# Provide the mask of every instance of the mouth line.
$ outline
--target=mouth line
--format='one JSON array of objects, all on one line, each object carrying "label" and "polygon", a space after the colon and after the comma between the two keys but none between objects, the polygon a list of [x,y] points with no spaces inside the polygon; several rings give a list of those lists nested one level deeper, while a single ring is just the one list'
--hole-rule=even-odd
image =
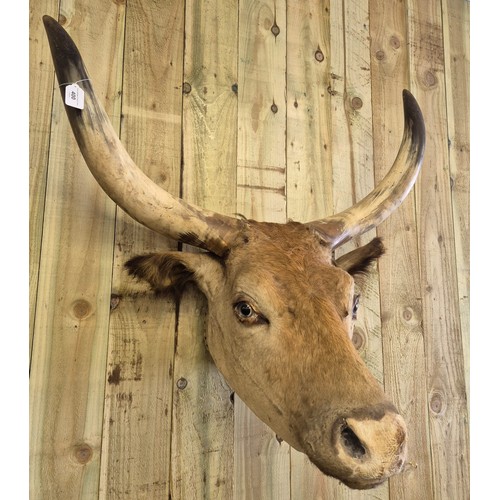
[{"label": "mouth line", "polygon": [[354,489],[358,489],[362,490],[375,488],[375,487],[379,486],[385,482],[387,478],[383,478],[381,479],[369,481],[354,482],[346,481],[342,480],[343,483],[350,488]]},{"label": "mouth line", "polygon": [[342,477],[328,469],[324,466],[309,457],[312,463],[326,475],[335,479],[336,479],[352,489],[365,490],[374,488],[384,483],[387,479],[389,478],[385,476],[377,478],[367,478],[365,479],[362,477],[357,478],[353,477],[348,478]]}]

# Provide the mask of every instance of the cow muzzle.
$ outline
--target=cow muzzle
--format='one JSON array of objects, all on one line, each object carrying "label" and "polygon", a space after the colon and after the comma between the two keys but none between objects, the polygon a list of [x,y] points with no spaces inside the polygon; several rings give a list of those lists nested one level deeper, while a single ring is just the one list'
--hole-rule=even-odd
[{"label": "cow muzzle", "polygon": [[340,479],[349,487],[359,489],[367,489],[377,486],[393,475],[401,471],[406,461],[407,443],[407,434],[405,422],[399,414],[392,412],[388,412],[378,419],[354,417],[340,417],[333,426],[333,445],[339,468],[343,470]]},{"label": "cow muzzle", "polygon": [[333,426],[329,441],[331,448],[327,451],[318,449],[309,442],[306,453],[314,464],[323,472],[338,479],[351,488],[360,489],[367,489],[376,487],[395,474],[400,473],[406,463],[407,439],[406,425],[400,414],[393,412],[387,412],[380,418],[365,418],[357,416],[345,416],[337,418]]}]

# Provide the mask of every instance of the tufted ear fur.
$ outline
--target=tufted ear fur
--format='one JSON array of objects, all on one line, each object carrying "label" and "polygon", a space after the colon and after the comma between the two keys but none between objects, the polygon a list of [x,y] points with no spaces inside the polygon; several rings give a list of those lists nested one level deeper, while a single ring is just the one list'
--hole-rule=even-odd
[{"label": "tufted ear fur", "polygon": [[384,254],[385,250],[381,239],[377,237],[367,244],[354,250],[342,256],[335,261],[336,265],[340,267],[355,277],[361,274],[366,274],[371,263]]},{"label": "tufted ear fur", "polygon": [[193,282],[206,294],[212,293],[212,289],[216,287],[222,273],[223,264],[215,257],[207,253],[168,252],[161,254],[157,253],[137,256],[129,260],[125,264],[129,274],[141,280],[147,281],[155,291],[162,291],[171,289],[179,291],[189,282]]}]

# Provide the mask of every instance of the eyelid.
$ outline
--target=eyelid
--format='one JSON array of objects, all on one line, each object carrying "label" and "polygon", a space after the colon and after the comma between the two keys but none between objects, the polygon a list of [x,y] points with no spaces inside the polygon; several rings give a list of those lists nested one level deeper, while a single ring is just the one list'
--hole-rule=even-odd
[{"label": "eyelid", "polygon": [[360,296],[360,294],[355,294],[353,298],[353,308],[359,306]]}]

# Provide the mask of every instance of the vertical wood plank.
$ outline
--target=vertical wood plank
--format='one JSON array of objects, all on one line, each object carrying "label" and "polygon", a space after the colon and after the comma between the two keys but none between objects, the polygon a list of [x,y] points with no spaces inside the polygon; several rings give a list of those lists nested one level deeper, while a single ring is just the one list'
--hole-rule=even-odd
[{"label": "vertical wood plank", "polygon": [[[239,21],[238,114],[238,191],[238,212],[249,218],[281,223],[286,222],[286,140],[285,136],[286,124],[285,80],[286,68],[286,7],[284,1],[258,1],[240,2]],[[234,499],[289,498],[290,468],[290,446],[278,440],[274,432],[267,426],[235,395],[235,476]]]},{"label": "vertical wood plank", "polygon": [[238,211],[248,218],[273,222],[286,222],[286,177],[285,173],[286,123],[286,6],[284,1],[253,1],[240,3],[238,89]]},{"label": "vertical wood plank", "polygon": [[[33,498],[96,498],[98,492],[104,387],[108,330],[114,220],[115,207],[99,187],[85,165],[69,127],[58,87],[54,99],[54,119],[51,136],[40,272],[30,384],[31,481],[30,490]],[[119,92],[121,82],[121,66],[115,63],[121,60],[123,33],[123,6],[111,3],[97,5],[90,10],[80,2],[61,2],[60,18],[75,39],[83,54],[93,54],[92,76],[98,93],[112,116],[119,116]]]},{"label": "vertical wood plank", "polygon": [[287,218],[302,222],[331,215],[333,200],[332,188],[333,184],[331,150],[327,147],[332,128],[328,90],[330,82],[330,76],[328,64],[330,54],[329,1],[323,0],[315,3],[290,2],[287,6]]},{"label": "vertical wood plank", "polygon": [[460,313],[468,407],[470,400],[469,394],[470,364],[469,356],[470,330],[469,314],[470,306],[469,294],[470,288],[470,251],[469,244],[470,222],[470,181],[470,88],[469,78],[470,56],[470,2],[462,0],[442,1],[443,19],[443,33],[445,52],[446,105],[447,115],[451,185],[451,193],[453,208],[453,221],[459,297]]},{"label": "vertical wood plank", "polygon": [[[186,4],[186,17],[184,94],[183,195],[189,201],[221,213],[234,214],[236,207],[236,148],[237,98],[234,90],[237,76],[237,2],[206,1]],[[192,290],[185,293],[180,305],[177,341],[174,364],[174,379],[176,386],[174,391],[171,492],[173,499],[232,498],[233,480],[233,408],[230,390],[211,360],[204,343],[206,303],[202,295]]]},{"label": "vertical wood plank", "polygon": [[175,356],[173,417],[171,499],[197,499],[214,498],[222,500],[232,498],[233,476],[233,408],[231,390],[207,353],[203,338],[207,311],[205,298],[196,290],[190,286],[184,293],[180,307],[178,332]]},{"label": "vertical wood plank", "polygon": [[[378,228],[378,233],[383,239],[388,253],[379,260],[385,387],[406,420],[408,428],[408,466],[402,474],[390,480],[390,498],[432,498],[432,478],[428,430],[427,393],[425,379],[426,366],[419,267],[415,206],[415,191],[412,191],[405,202]],[[376,178],[379,182],[390,168],[398,150],[403,131],[402,90],[409,87],[409,65],[407,45],[406,11],[404,5],[385,5],[372,1],[370,5],[370,31],[372,39],[372,97],[374,129]]]},{"label": "vertical wood plank", "polygon": [[421,2],[409,0],[408,7],[411,85],[427,119],[426,161],[423,166],[417,193],[418,213],[417,221],[423,307],[423,319],[427,367],[428,401],[430,416],[431,457],[433,468],[433,493],[436,498],[467,498],[469,489],[469,468],[466,456],[469,444],[463,350],[456,265],[454,252],[453,217],[451,199],[444,66],[445,60],[444,55],[441,1]]},{"label": "vertical wood plank", "polygon": [[[119,209],[116,227],[113,281],[113,303],[110,325],[104,419],[103,459],[100,488],[101,498],[160,499],[167,498],[169,486],[172,397],[172,377],[176,319],[176,303],[174,297],[155,296],[151,291],[139,295],[131,285],[123,265],[133,255],[177,249],[177,242],[164,238],[141,226]],[[121,131],[121,140],[140,168],[160,186],[175,195],[179,195],[181,155],[181,133],[184,15],[184,2],[180,0],[159,3],[139,1],[128,3],[123,64],[124,68]]]},{"label": "vertical wood plank", "polygon": [[41,249],[46,187],[46,181],[50,135],[52,99],[54,86],[54,74],[49,46],[41,16],[47,14],[57,18],[58,1],[53,0],[30,2],[29,9],[29,74],[35,76],[29,79],[29,232],[29,335],[30,357],[32,344]]},{"label": "vertical wood plank", "polygon": [[236,166],[237,114],[237,2],[233,0],[229,2],[220,2],[216,0],[205,0],[194,5],[186,4],[186,33],[184,63],[184,146],[183,195],[190,201],[211,210],[225,214],[234,214],[236,197]]}]

